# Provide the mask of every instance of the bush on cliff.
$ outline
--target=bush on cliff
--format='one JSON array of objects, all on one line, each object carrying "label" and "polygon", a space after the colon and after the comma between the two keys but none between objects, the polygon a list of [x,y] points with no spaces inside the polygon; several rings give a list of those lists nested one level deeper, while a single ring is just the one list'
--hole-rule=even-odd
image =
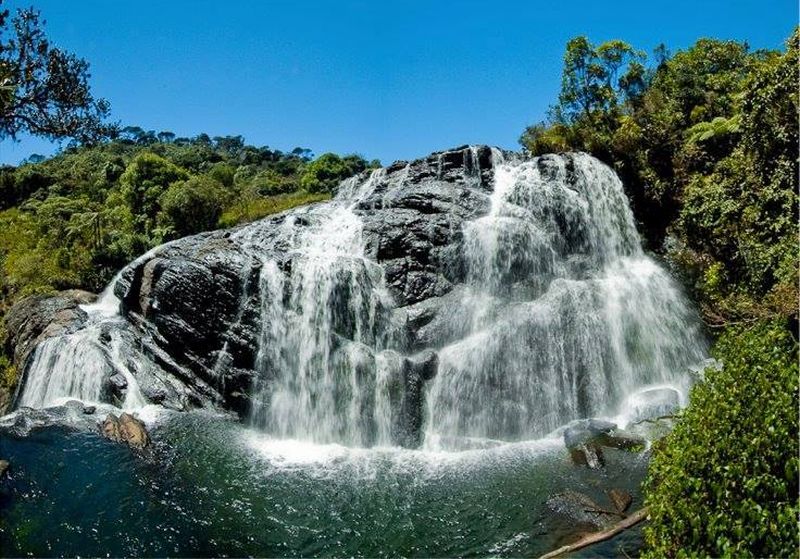
[{"label": "bush on cliff", "polygon": [[644,528],[648,549],[645,557],[797,557],[800,550],[798,542],[798,490],[798,345],[781,322],[764,322],[747,329],[731,329],[716,344],[715,354],[724,364],[721,370],[707,369],[705,380],[693,388],[689,405],[674,430],[655,451],[646,485],[646,503],[650,508],[650,523]]}]

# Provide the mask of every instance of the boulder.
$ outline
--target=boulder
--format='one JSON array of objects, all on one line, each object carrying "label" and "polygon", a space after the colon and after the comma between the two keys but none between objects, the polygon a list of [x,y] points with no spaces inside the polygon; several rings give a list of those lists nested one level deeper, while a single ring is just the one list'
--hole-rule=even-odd
[{"label": "boulder", "polygon": [[577,465],[583,465],[587,466],[591,469],[601,469],[605,464],[605,459],[601,447],[593,442],[586,442],[573,447],[569,449],[572,462]]},{"label": "boulder", "polygon": [[146,448],[151,443],[144,423],[127,412],[123,412],[118,418],[113,413],[108,415],[101,425],[101,434],[110,440],[115,442],[128,444],[132,448],[140,450]]},{"label": "boulder", "polygon": [[624,450],[635,452],[642,452],[646,447],[647,442],[645,438],[638,434],[623,430],[616,429],[614,430],[597,436],[596,441],[602,446]]},{"label": "boulder", "polygon": [[632,496],[629,492],[622,489],[614,488],[607,491],[608,496],[613,505],[615,510],[620,513],[626,513],[632,502]]},{"label": "boulder", "polygon": [[0,459],[0,479],[2,479],[9,470],[10,469],[10,465],[9,461]]},{"label": "boulder", "polygon": [[563,431],[564,442],[573,462],[578,465],[585,465],[592,469],[597,469],[603,467],[605,463],[602,447],[605,447],[637,452],[643,450],[646,445],[646,440],[638,434],[618,429],[616,424],[608,421],[597,419],[575,421]]},{"label": "boulder", "polygon": [[670,388],[655,388],[642,391],[633,395],[629,400],[629,405],[633,414],[628,425],[648,420],[653,420],[658,418],[675,414],[680,408],[680,396],[677,390]]}]

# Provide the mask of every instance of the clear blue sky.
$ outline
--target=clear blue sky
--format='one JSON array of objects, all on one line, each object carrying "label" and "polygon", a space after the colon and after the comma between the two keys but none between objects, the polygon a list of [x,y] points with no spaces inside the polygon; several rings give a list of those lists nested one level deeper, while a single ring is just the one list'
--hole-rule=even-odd
[{"label": "clear blue sky", "polygon": [[[673,51],[704,37],[747,40],[753,48],[779,48],[798,20],[796,0],[542,1],[499,2],[283,1],[71,0],[7,0],[7,8],[33,5],[43,11],[51,41],[90,61],[94,92],[112,102],[113,119],[148,129],[169,130],[181,136],[243,134],[249,143],[285,149],[301,146],[320,152],[358,153],[387,163],[466,143],[486,143],[514,149],[523,126],[542,119],[558,92],[564,43],[571,37],[584,33],[596,42],[618,37],[649,51],[662,41]],[[32,153],[51,154],[55,147],[41,140],[24,137],[20,143],[0,143],[0,162],[17,163]]]}]

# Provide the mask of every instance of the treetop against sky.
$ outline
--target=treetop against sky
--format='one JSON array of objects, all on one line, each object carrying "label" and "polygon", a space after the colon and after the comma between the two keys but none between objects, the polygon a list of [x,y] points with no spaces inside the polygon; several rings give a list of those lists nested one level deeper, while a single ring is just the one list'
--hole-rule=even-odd
[{"label": "treetop against sky", "polygon": [[[588,2],[438,2],[375,3],[362,1],[316,2],[173,1],[106,2],[99,0],[9,0],[5,6],[12,10],[34,4],[47,22],[46,32],[53,43],[89,61],[93,92],[112,103],[112,119],[158,131],[168,130],[180,136],[242,134],[253,145],[267,144],[286,150],[301,144],[317,152],[359,153],[388,162],[464,143],[485,143],[515,148],[521,127],[542,119],[558,93],[565,42],[576,35],[586,35],[595,42],[619,37],[639,49],[650,51],[662,42],[672,50],[687,47],[700,37],[746,40],[754,48],[780,48],[798,19],[794,0],[753,1]],[[22,137],[20,142],[3,141],[0,145],[0,162],[14,164],[33,153],[51,154],[55,147],[46,140]]]}]

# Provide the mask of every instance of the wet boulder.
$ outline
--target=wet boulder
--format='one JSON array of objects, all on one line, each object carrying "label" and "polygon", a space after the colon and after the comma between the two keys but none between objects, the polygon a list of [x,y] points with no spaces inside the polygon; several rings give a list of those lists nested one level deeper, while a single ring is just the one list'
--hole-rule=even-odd
[{"label": "wet boulder", "polygon": [[605,465],[602,447],[638,452],[646,448],[646,439],[638,434],[618,429],[615,423],[598,419],[589,419],[573,422],[563,432],[564,442],[573,462],[578,465],[585,465],[592,469],[598,469]]},{"label": "wet boulder", "polygon": [[632,496],[629,492],[622,489],[614,488],[607,491],[609,499],[618,513],[626,513],[632,502]]},{"label": "wet boulder", "polygon": [[597,436],[596,440],[601,446],[623,450],[634,452],[642,452],[646,447],[647,440],[642,436],[632,432],[619,429],[615,429]]},{"label": "wet boulder", "polygon": [[422,442],[422,430],[424,399],[424,384],[435,376],[438,366],[438,355],[429,349],[417,355],[403,359],[399,375],[396,375],[395,388],[391,391],[394,396],[392,406],[395,410],[393,421],[393,436],[395,443],[407,448],[418,448]]},{"label": "wet boulder", "polygon": [[151,442],[144,423],[130,414],[124,412],[117,417],[112,412],[108,415],[101,425],[101,434],[110,440],[115,442],[128,444],[132,448],[140,450],[146,448]]}]

